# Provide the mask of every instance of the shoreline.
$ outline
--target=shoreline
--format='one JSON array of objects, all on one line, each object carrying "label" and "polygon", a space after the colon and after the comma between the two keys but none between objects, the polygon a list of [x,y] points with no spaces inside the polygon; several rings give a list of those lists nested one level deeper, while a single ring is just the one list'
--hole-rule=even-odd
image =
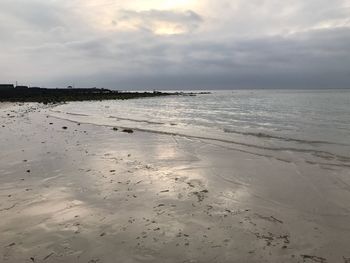
[{"label": "shoreline", "polygon": [[[233,147],[238,150],[262,156],[269,157],[288,162],[294,162],[292,156],[297,155],[304,158],[305,162],[321,165],[330,166],[350,167],[350,156],[347,155],[347,148],[349,145],[345,143],[341,144],[336,142],[328,141],[300,139],[267,134],[262,135],[258,133],[246,132],[242,132],[226,133],[224,129],[223,132],[213,129],[189,129],[183,127],[179,128],[176,123],[166,122],[157,122],[156,120],[148,121],[145,119],[136,119],[111,116],[105,117],[101,114],[98,119],[94,115],[84,114],[79,111],[75,112],[74,107],[70,109],[70,105],[75,105],[75,108],[84,107],[84,102],[77,104],[68,104],[62,105],[63,109],[58,105],[59,110],[51,109],[51,116],[64,120],[108,127],[115,127],[123,129],[132,129],[136,131],[172,136],[177,136],[192,139],[196,139],[218,144],[222,144],[223,147]],[[271,143],[270,139],[273,139],[277,143]],[[67,106],[71,111],[67,112]]]},{"label": "shoreline", "polygon": [[350,200],[349,192],[339,183],[348,181],[348,169],[341,168],[331,171],[315,165],[290,163],[205,143],[197,139],[136,131],[132,134],[115,131],[110,127],[81,123],[75,123],[50,116],[50,107],[36,104],[13,105],[2,108],[0,103],[1,135],[0,145],[3,150],[0,154],[1,196],[0,213],[0,262],[115,262],[116,257],[122,262],[314,262],[349,262],[348,244],[350,240],[349,213],[347,208]]},{"label": "shoreline", "polygon": [[208,92],[200,92],[196,93],[190,92],[162,92],[158,91],[148,92],[147,91],[141,92],[136,91],[134,92],[103,89],[91,88],[87,89],[79,88],[72,88],[66,89],[58,88],[54,89],[44,88],[27,88],[29,87],[21,88],[0,88],[0,102],[37,102],[46,104],[51,103],[57,103],[73,101],[91,101],[114,100],[123,100],[141,98],[146,98],[164,96],[195,96],[198,94],[211,94]]},{"label": "shoreline", "polygon": [[10,89],[0,89],[0,102],[37,102],[46,104],[51,103],[59,103],[73,101],[83,101],[116,100],[120,100],[141,98],[176,95],[180,95],[175,93],[155,92],[124,92],[114,91],[102,89],[57,89],[35,88],[17,89],[19,88],[12,88]]}]

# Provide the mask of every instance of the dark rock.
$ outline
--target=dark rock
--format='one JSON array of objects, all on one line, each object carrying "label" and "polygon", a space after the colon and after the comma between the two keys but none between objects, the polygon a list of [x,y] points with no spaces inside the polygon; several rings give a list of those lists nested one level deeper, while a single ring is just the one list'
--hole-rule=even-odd
[{"label": "dark rock", "polygon": [[128,133],[132,133],[135,132],[131,129],[123,129],[122,132]]},{"label": "dark rock", "polygon": [[175,95],[181,95],[177,93],[155,92],[121,92],[114,90],[103,89],[95,88],[58,88],[54,89],[50,88],[29,87],[23,88],[9,88],[14,86],[12,85],[0,85],[0,101],[19,102],[38,102],[48,104],[69,101],[91,101],[95,100],[99,101],[106,100],[119,100],[138,98],[147,97],[151,97]]}]

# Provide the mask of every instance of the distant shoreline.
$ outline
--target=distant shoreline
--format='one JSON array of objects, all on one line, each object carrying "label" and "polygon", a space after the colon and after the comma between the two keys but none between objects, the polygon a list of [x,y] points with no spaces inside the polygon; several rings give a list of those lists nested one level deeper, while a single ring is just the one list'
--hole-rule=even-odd
[{"label": "distant shoreline", "polygon": [[20,88],[10,87],[0,88],[0,102],[37,102],[46,104],[49,103],[53,103],[73,101],[84,101],[107,100],[121,100],[139,98],[177,95],[194,96],[197,94],[210,94],[207,92],[196,93],[172,92],[161,92],[157,91],[149,92],[131,92],[117,91],[106,89],[91,88],[87,89],[79,88],[69,88],[65,89],[59,88],[54,89],[40,88],[34,88],[22,87]]}]

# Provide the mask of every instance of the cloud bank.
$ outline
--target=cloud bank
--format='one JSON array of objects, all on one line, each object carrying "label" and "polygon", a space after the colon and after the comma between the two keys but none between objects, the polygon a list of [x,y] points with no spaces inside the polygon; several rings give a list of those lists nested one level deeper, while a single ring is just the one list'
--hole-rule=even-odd
[{"label": "cloud bank", "polygon": [[0,4],[0,61],[0,82],[12,82],[17,81],[30,84],[51,87],[72,85],[86,87],[94,86],[119,89],[223,89],[246,88],[350,88],[350,0],[335,0],[331,2],[322,0],[300,1],[255,0],[249,1],[185,1],[141,1],[133,0],[124,5],[112,0],[97,1],[93,0],[2,0]]}]

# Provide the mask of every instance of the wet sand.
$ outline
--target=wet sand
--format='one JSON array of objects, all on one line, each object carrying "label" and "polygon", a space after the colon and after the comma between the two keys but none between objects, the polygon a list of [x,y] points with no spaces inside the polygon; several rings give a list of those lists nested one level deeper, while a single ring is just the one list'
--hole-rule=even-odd
[{"label": "wet sand", "polygon": [[350,262],[350,169],[345,167],[332,167],[309,164],[304,162],[289,163],[276,159],[239,151],[212,142],[191,138],[139,132],[127,133],[107,127],[71,122],[50,116],[49,106],[40,106],[36,104],[0,104],[0,262],[229,262]]}]

